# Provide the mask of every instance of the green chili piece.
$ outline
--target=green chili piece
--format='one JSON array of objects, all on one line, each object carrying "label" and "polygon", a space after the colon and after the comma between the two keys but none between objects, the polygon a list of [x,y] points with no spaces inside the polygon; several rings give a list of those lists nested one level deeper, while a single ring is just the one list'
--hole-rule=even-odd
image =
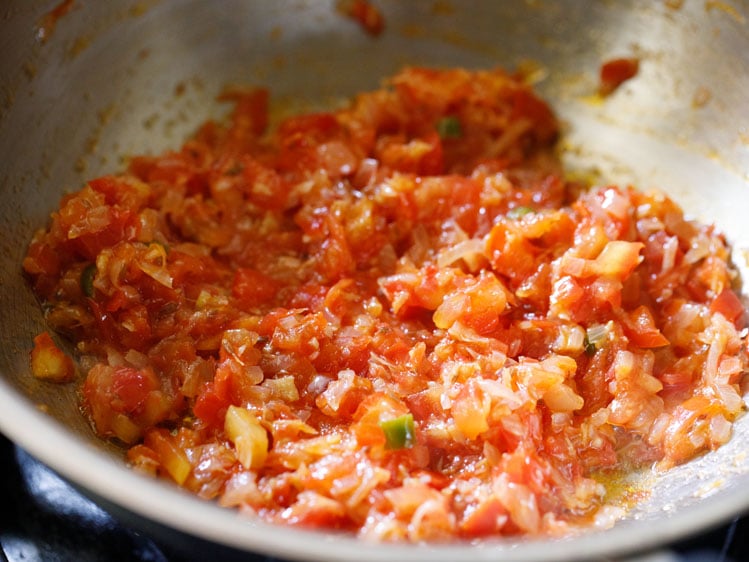
[{"label": "green chili piece", "polygon": [[91,263],[86,266],[81,272],[80,281],[81,289],[83,293],[86,297],[93,297],[94,291],[94,287],[93,285],[96,272],[96,267],[95,263]]},{"label": "green chili piece", "polygon": [[526,206],[518,206],[511,209],[507,212],[507,217],[513,219],[517,219],[521,218],[526,215],[534,212],[533,208]]},{"label": "green chili piece", "polygon": [[385,434],[386,440],[386,448],[392,450],[412,447],[415,441],[415,429],[413,415],[409,413],[394,419],[383,421],[379,424]]},{"label": "green chili piece", "polygon": [[436,127],[438,133],[441,139],[454,139],[462,137],[462,128],[460,120],[454,116],[447,116],[442,118],[437,122]]}]

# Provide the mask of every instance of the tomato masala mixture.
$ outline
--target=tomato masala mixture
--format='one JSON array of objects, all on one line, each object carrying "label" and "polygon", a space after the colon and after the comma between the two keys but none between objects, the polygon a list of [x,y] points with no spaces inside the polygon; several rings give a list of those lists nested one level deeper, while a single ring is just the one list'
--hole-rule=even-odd
[{"label": "tomato masala mixture", "polygon": [[[273,523],[345,531],[367,539],[425,541],[513,535],[561,535],[594,524],[608,501],[599,474],[617,474],[645,467],[668,468],[724,444],[744,406],[740,381],[747,367],[744,315],[725,239],[715,228],[690,221],[666,195],[610,185],[588,186],[566,179],[554,147],[560,128],[550,108],[518,77],[499,70],[406,68],[378,90],[357,95],[342,110],[294,116],[269,125],[266,89],[227,92],[235,108],[226,122],[208,122],[178,151],[132,158],[126,173],[98,178],[63,199],[48,228],[35,234],[23,266],[53,328],[76,342],[83,408],[98,435],[127,444],[127,461],[139,470],[168,479],[198,495]],[[72,365],[44,333],[31,356],[34,373],[53,380],[70,379]]]}]

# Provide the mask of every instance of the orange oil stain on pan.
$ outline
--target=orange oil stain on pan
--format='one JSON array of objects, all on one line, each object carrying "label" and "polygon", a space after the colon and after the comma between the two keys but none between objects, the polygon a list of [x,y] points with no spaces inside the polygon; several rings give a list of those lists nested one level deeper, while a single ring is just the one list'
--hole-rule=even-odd
[{"label": "orange oil stain on pan", "polygon": [[70,12],[74,5],[74,0],[63,0],[43,16],[40,21],[37,30],[37,37],[40,42],[45,43],[47,42],[54,32],[57,24],[60,19]]}]

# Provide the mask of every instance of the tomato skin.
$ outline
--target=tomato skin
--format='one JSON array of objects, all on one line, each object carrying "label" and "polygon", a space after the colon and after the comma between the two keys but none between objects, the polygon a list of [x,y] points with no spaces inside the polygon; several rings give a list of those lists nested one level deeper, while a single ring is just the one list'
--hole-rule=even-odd
[{"label": "tomato skin", "polygon": [[[78,193],[65,199],[59,212],[55,215],[52,229],[65,239],[64,246],[89,261],[94,261],[99,252],[122,241],[136,240],[140,232],[140,226],[135,208],[115,203],[111,205],[107,203],[107,194],[94,190],[90,184]],[[98,183],[110,185],[115,180],[104,179]],[[138,203],[132,202],[137,208]],[[109,187],[103,191],[110,191]]]},{"label": "tomato skin", "polygon": [[558,133],[557,123],[548,105],[531,92],[524,89],[518,89],[513,92],[513,116],[520,119],[529,119],[536,125],[533,129],[532,134],[536,136],[537,140],[542,143],[552,142],[556,137]]},{"label": "tomato skin", "polygon": [[112,374],[110,386],[106,390],[111,395],[110,404],[111,407],[120,412],[135,412],[142,407],[149,392],[156,390],[159,386],[157,380],[153,374],[142,371],[129,367],[114,367]]},{"label": "tomato skin", "polygon": [[710,312],[723,315],[726,319],[740,329],[746,324],[746,309],[736,294],[732,289],[727,287],[714,298],[710,305]]},{"label": "tomato skin", "polygon": [[510,279],[512,287],[516,287],[537,270],[538,266],[537,259],[542,250],[529,237],[525,236],[522,227],[507,220],[501,220],[496,223],[489,234],[487,242],[487,249],[492,267],[497,274]]},{"label": "tomato skin", "polygon": [[618,58],[607,61],[600,67],[600,78],[599,91],[600,95],[605,96],[609,95],[615,91],[621,84],[635,76],[639,70],[639,60],[636,58]]},{"label": "tomato skin", "polygon": [[110,206],[116,205],[133,210],[138,210],[148,201],[151,190],[148,184],[135,181],[130,178],[126,178],[111,176],[104,176],[88,182],[88,184],[93,190],[104,195],[106,204]]},{"label": "tomato skin", "polygon": [[373,36],[378,36],[384,31],[385,25],[385,20],[381,12],[367,0],[342,0],[339,4],[339,10],[349,17],[356,21],[364,31]]},{"label": "tomato skin", "polygon": [[240,304],[243,309],[266,306],[270,304],[274,299],[277,293],[278,283],[266,275],[254,269],[248,268],[238,268],[235,273],[232,285],[232,295]]},{"label": "tomato skin", "polygon": [[182,399],[163,387],[157,375],[149,368],[141,369],[125,366],[112,367],[98,363],[89,372],[83,387],[84,403],[98,432],[103,435],[113,435],[128,443],[134,442],[145,429],[169,418],[181,410]]},{"label": "tomato skin", "polygon": [[214,428],[219,428],[223,427],[226,412],[231,402],[225,391],[217,391],[214,383],[207,383],[197,397],[192,409],[195,415],[207,425]]},{"label": "tomato skin", "polygon": [[106,225],[96,232],[82,234],[71,240],[70,244],[72,248],[84,258],[93,261],[102,250],[124,240],[133,240],[137,235],[137,227],[134,217],[130,211],[113,208],[106,210]]},{"label": "tomato skin", "polygon": [[427,176],[438,175],[444,173],[444,157],[441,139],[436,131],[432,131],[421,137],[409,140],[401,139],[394,139],[383,146],[378,155],[382,165],[394,171]]},{"label": "tomato skin", "polygon": [[50,277],[56,277],[61,272],[61,257],[50,244],[42,241],[33,241],[30,245],[23,263],[24,270],[29,274],[36,275],[42,275]]},{"label": "tomato skin", "polygon": [[193,292],[191,288],[202,283],[216,282],[228,275],[225,268],[210,256],[198,256],[177,250],[170,250],[168,268],[172,278],[174,287],[185,291],[193,298],[197,298],[199,291]]},{"label": "tomato skin", "polygon": [[289,186],[282,176],[274,169],[263,165],[254,159],[245,156],[241,161],[244,184],[243,188],[250,200],[255,204],[264,209],[275,211],[281,210],[286,206],[289,192]]},{"label": "tomato skin", "polygon": [[443,329],[447,329],[457,321],[483,335],[491,334],[500,324],[500,316],[506,312],[507,302],[507,292],[503,285],[493,274],[481,274],[476,283],[459,288],[445,296],[442,302],[435,311],[433,318],[436,326]]},{"label": "tomato skin", "polygon": [[470,179],[460,177],[448,178],[451,182],[450,190],[452,194],[451,202],[452,214],[462,229],[472,236],[475,233],[478,227],[481,187],[479,183]]},{"label": "tomato skin", "polygon": [[630,312],[626,313],[621,316],[622,325],[625,335],[636,345],[643,348],[655,348],[667,346],[670,342],[661,332],[657,327],[652,312],[648,307],[641,305]]}]

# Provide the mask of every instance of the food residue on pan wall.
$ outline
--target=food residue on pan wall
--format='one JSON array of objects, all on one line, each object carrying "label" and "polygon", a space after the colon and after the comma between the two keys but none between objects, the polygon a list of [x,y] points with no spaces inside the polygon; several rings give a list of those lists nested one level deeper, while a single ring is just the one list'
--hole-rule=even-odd
[{"label": "food residue on pan wall", "polygon": [[726,2],[718,0],[705,0],[705,10],[708,12],[715,10],[725,13],[738,23],[743,25],[746,21],[744,15],[739,12],[736,7]]},{"label": "food residue on pan wall", "polygon": [[74,0],[63,0],[42,17],[37,28],[37,39],[44,44],[53,34],[60,19],[70,12],[74,5]]},{"label": "food residue on pan wall", "polygon": [[92,38],[87,35],[80,35],[74,39],[68,50],[68,54],[72,59],[79,55],[89,47],[92,43]]},{"label": "food residue on pan wall", "polygon": [[717,479],[713,481],[708,483],[701,486],[694,492],[694,496],[698,498],[705,498],[712,495],[720,489],[721,489],[726,482],[722,479]]},{"label": "food residue on pan wall", "polygon": [[599,86],[598,93],[602,96],[608,96],[618,89],[623,83],[637,75],[639,68],[639,59],[635,57],[622,57],[607,60],[601,65],[599,73]]},{"label": "food residue on pan wall", "polygon": [[[95,155],[98,151],[100,136],[106,126],[117,113],[117,106],[114,104],[110,104],[97,112],[97,126],[87,138],[85,142],[85,156],[81,156],[74,162],[74,169],[79,173],[85,171],[88,166],[88,162],[87,157]],[[88,94],[83,97],[90,103],[92,95]],[[102,155],[101,159],[102,163],[106,163],[107,157]]]},{"label": "food residue on pan wall", "polygon": [[[76,7],[75,0],[63,0],[40,18],[36,31],[37,40],[42,44],[47,43],[54,33],[59,21]],[[75,58],[92,45],[96,36],[104,29],[99,26],[95,30],[87,29],[87,33],[79,35],[72,40],[67,48],[67,55],[71,58]],[[142,0],[137,2],[123,11],[113,12],[115,21],[125,18],[136,18],[145,14],[158,0]]]},{"label": "food residue on pan wall", "polygon": [[150,3],[145,1],[139,1],[128,10],[128,14],[132,17],[137,17],[141,16],[146,13],[146,12],[150,7]]},{"label": "food residue on pan wall", "polygon": [[701,108],[707,105],[712,97],[712,93],[710,89],[704,86],[699,86],[695,91],[692,98],[692,107],[696,109]]},{"label": "food residue on pan wall", "polygon": [[370,35],[377,36],[383,32],[385,27],[385,19],[380,9],[367,0],[339,0],[336,4],[337,11],[347,17],[357,22],[364,31]]},{"label": "food residue on pan wall", "polygon": [[453,4],[446,0],[438,0],[434,2],[432,8],[432,12],[436,15],[445,15],[450,16],[455,12],[455,8]]},{"label": "food residue on pan wall", "polygon": [[652,472],[647,472],[640,471],[633,473],[629,473],[624,470],[617,470],[615,471],[602,471],[592,474],[593,478],[605,487],[606,491],[606,500],[608,504],[620,507],[626,510],[630,510],[639,503],[645,500],[650,496],[652,487],[654,483],[654,476]]},{"label": "food residue on pan wall", "polygon": [[517,74],[521,77],[526,84],[535,85],[546,79],[549,75],[549,70],[542,62],[532,59],[522,59],[517,64],[515,69]]},{"label": "food residue on pan wall", "polygon": [[31,62],[26,62],[23,66],[23,71],[27,78],[31,80],[35,77],[38,70],[35,64]]}]

